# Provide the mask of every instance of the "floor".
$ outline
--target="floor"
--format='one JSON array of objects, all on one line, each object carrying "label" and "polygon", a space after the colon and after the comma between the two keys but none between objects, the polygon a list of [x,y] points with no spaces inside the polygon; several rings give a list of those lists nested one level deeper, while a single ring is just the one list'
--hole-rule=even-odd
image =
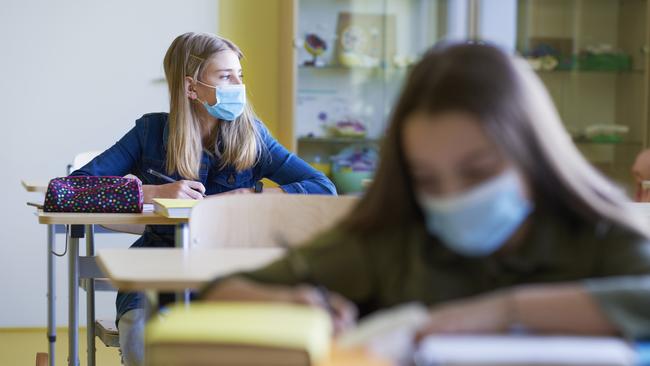
[{"label": "floor", "polygon": [[[36,352],[43,352],[47,353],[48,347],[45,328],[28,328],[26,329],[0,329],[0,365],[5,366],[12,366],[35,365]],[[118,349],[106,347],[99,339],[96,339],[96,366],[121,366]],[[67,328],[59,328],[57,331],[56,354],[56,365],[67,365]],[[87,366],[86,357],[86,334],[85,329],[80,329],[80,343],[79,347],[80,363],[83,366]]]}]

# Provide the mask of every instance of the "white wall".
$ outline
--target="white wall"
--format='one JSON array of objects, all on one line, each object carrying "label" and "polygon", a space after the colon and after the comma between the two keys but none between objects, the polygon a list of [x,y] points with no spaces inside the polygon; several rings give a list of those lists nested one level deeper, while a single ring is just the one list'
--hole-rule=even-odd
[{"label": "white wall", "polygon": [[[140,0],[136,1],[118,0],[3,0],[0,4],[0,123],[2,130],[0,157],[2,204],[0,218],[0,327],[46,326],[46,232],[33,215],[34,210],[25,205],[25,201],[43,199],[36,194],[24,192],[19,183],[22,178],[47,180],[51,177],[64,175],[66,165],[77,152],[106,149],[132,127],[135,120],[144,113],[167,110],[166,84],[152,81],[163,77],[162,60],[167,48],[175,36],[188,31],[217,32],[217,0]],[[67,260],[57,259],[57,324],[67,325]],[[96,236],[97,248],[112,246],[128,246],[137,237],[119,234]],[[114,293],[98,295],[97,317],[110,318],[114,317]],[[57,235],[59,252],[64,249],[64,236]],[[80,313],[81,324],[85,324],[85,311]]]}]

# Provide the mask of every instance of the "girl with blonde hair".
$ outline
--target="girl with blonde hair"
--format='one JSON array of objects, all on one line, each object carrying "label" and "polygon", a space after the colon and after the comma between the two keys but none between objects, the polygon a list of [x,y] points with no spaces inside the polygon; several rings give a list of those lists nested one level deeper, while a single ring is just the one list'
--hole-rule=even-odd
[{"label": "girl with blonde hair", "polygon": [[[239,48],[228,40],[212,34],[198,33],[184,33],[173,41],[164,58],[164,69],[170,96],[170,113],[149,113],[137,120],[134,127],[114,145],[72,175],[117,176],[133,174],[143,182],[144,202],[150,202],[155,197],[201,199],[206,195],[250,193],[337,194],[332,182],[295,155],[289,152],[274,139],[262,122],[257,119],[247,99],[240,61],[243,55]],[[117,320],[123,357],[127,365],[142,363],[142,295],[133,293],[117,293]],[[134,243],[133,247],[174,247],[173,228],[166,226],[147,226],[142,236]],[[279,184],[278,188],[263,188],[259,182],[264,177]],[[176,183],[169,183],[148,171],[151,170],[165,174],[174,179]]]}]

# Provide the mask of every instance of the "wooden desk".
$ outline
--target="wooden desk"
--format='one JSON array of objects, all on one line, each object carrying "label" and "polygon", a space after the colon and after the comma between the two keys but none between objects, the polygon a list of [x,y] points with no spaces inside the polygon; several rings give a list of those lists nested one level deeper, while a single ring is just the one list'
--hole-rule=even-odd
[{"label": "wooden desk", "polygon": [[139,213],[76,213],[44,212],[39,210],[37,214],[39,223],[44,224],[87,225],[169,225],[184,224],[188,222],[189,218],[168,218],[151,212]]},{"label": "wooden desk", "polygon": [[101,249],[98,254],[98,262],[100,267],[115,287],[121,290],[170,292],[188,289],[198,289],[212,279],[238,271],[253,269],[260,267],[282,256],[285,251],[281,248],[266,247],[268,248],[225,248],[203,249],[198,248],[189,250],[170,248]]},{"label": "wooden desk", "polygon": [[[176,226],[175,243],[177,247],[182,248],[188,244],[188,237],[187,218],[180,218],[170,219],[151,212],[135,214],[106,214],[84,213],[52,213],[39,210],[37,214],[38,222],[48,226],[48,316],[49,361],[52,366],[54,361],[55,330],[54,325],[55,308],[54,297],[54,257],[53,253],[55,246],[55,225],[67,225],[68,285],[68,311],[69,317],[68,334],[69,344],[68,365],[77,366],[78,354],[78,323],[79,302],[78,286],[80,277],[79,239],[86,236],[86,257],[94,257],[94,225],[139,225],[143,224],[152,225],[172,225]],[[88,304],[88,312],[87,317],[89,324],[87,333],[88,343],[88,365],[95,365],[94,339],[95,335],[94,326],[94,282],[90,280],[86,293]]]},{"label": "wooden desk", "polygon": [[[120,249],[103,249],[98,251],[98,262],[100,266],[114,285],[122,290],[164,292],[178,291],[186,288],[199,289],[209,281],[219,276],[223,276],[238,271],[253,269],[264,265],[282,256],[286,250],[279,248],[268,247],[262,248],[233,248],[196,249],[186,250],[174,248]],[[363,350],[356,349],[350,350],[344,350],[335,348],[329,360],[316,366],[390,366],[391,363],[372,356]]]},{"label": "wooden desk", "polygon": [[49,182],[41,181],[21,180],[21,184],[25,189],[28,192],[41,192],[45,193],[47,189],[48,185]]}]

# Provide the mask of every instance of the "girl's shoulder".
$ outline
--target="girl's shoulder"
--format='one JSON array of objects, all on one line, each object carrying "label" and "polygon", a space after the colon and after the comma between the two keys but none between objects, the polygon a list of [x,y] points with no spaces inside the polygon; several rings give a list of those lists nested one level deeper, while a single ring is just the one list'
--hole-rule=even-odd
[{"label": "girl's shoulder", "polygon": [[143,115],[143,116],[136,120],[136,126],[151,128],[159,128],[164,129],[167,124],[168,117],[168,113],[164,112],[155,112],[153,113],[148,113]]},{"label": "girl's shoulder", "polygon": [[145,114],[136,120],[135,125],[129,133],[130,134],[134,134],[140,142],[141,145],[160,144],[160,140],[166,143],[168,113],[158,112],[160,113],[149,113]]},{"label": "girl's shoulder", "polygon": [[257,118],[255,118],[254,121],[254,125],[258,132],[262,137],[270,135],[270,132],[268,128],[265,124],[264,122]]},{"label": "girl's shoulder", "polygon": [[168,113],[161,112],[147,113],[135,121],[135,129],[140,137],[145,141],[154,142],[158,143],[162,139],[166,144],[168,126]]}]

